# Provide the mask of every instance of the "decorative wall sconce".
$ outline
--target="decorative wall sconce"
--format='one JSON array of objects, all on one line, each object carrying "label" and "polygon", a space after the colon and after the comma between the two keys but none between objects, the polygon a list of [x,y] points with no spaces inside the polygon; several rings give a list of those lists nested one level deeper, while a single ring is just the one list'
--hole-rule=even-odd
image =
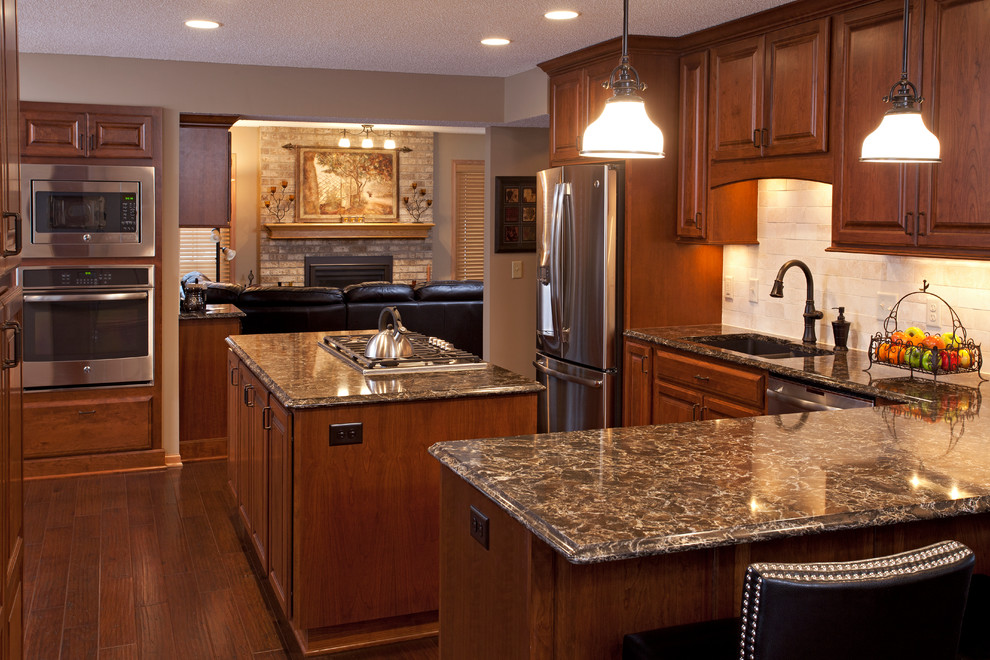
[{"label": "decorative wall sconce", "polygon": [[425,211],[432,206],[432,199],[427,197],[427,192],[424,188],[420,188],[417,182],[412,182],[411,187],[412,191],[412,195],[403,197],[403,203],[406,209],[415,222],[421,222],[421,217]]},{"label": "decorative wall sconce", "polygon": [[211,236],[216,245],[216,281],[220,281],[221,275],[221,259],[228,261],[232,261],[236,256],[236,252],[232,247],[221,246],[220,242],[222,238],[220,229],[216,228],[211,230]]},{"label": "decorative wall sconce", "polygon": [[360,148],[371,149],[375,146],[373,137],[383,138],[381,149],[396,150],[404,152],[408,152],[412,150],[407,147],[398,148],[392,134],[391,129],[384,134],[380,132],[375,132],[373,124],[362,124],[362,129],[355,131],[349,131],[346,129],[340,129],[341,137],[338,142],[338,147],[343,148],[351,148],[351,143],[350,136],[360,136]]},{"label": "decorative wall sconce", "polygon": [[282,222],[284,217],[292,207],[295,197],[294,193],[286,195],[286,189],[289,181],[281,180],[281,189],[275,186],[270,186],[268,195],[263,194],[262,197],[266,211],[275,218],[277,222]]}]

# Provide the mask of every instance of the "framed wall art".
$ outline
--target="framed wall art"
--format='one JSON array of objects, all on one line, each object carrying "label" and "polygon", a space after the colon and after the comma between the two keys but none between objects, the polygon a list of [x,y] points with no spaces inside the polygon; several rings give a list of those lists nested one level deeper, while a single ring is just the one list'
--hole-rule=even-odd
[{"label": "framed wall art", "polygon": [[298,192],[297,221],[302,222],[339,222],[345,219],[372,222],[398,222],[398,158],[395,150],[355,149],[299,146],[297,150],[297,188]]},{"label": "framed wall art", "polygon": [[535,175],[526,177],[496,177],[495,196],[494,252],[525,252],[536,251],[536,216],[537,204]]}]

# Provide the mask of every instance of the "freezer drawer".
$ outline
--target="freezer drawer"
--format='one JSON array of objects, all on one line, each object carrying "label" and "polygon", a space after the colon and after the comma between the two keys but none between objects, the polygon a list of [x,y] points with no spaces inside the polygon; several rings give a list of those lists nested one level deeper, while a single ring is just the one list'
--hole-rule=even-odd
[{"label": "freezer drawer", "polygon": [[614,425],[616,389],[618,382],[617,371],[612,370],[605,372],[568,363],[538,354],[534,364],[537,374],[537,379],[546,389],[540,393],[538,400],[538,433],[607,428]]}]

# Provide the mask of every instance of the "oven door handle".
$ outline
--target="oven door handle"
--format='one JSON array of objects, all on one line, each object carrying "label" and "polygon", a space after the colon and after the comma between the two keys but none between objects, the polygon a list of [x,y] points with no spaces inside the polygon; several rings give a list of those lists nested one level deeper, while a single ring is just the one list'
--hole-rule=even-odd
[{"label": "oven door handle", "polygon": [[24,302],[95,302],[129,300],[145,300],[150,296],[146,290],[141,292],[121,293],[65,294],[24,294]]}]

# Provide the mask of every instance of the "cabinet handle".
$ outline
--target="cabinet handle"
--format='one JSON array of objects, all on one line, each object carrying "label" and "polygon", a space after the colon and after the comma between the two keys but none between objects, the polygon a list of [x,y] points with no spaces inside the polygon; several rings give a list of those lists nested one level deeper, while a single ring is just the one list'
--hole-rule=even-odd
[{"label": "cabinet handle", "polygon": [[230,386],[237,386],[237,376],[238,370],[236,366],[230,369]]},{"label": "cabinet handle", "polygon": [[695,374],[694,377],[697,380],[704,382],[708,382],[710,379],[710,377]]},{"label": "cabinet handle", "polygon": [[761,131],[761,143],[763,147],[769,146],[769,142],[768,129],[764,128]]},{"label": "cabinet handle", "polygon": [[698,420],[700,419],[699,412],[699,404],[696,403],[692,405],[692,415],[693,419],[697,421]]},{"label": "cabinet handle", "polygon": [[96,411],[94,410],[90,410],[86,411],[77,411],[77,414],[82,415],[92,415],[96,413]]},{"label": "cabinet handle", "polygon": [[13,356],[8,359],[5,354],[1,364],[0,369],[5,370],[13,368],[19,365],[22,361],[22,331],[20,323],[16,321],[8,321],[0,324],[0,333],[6,333],[7,330],[14,330],[14,336]]},{"label": "cabinet handle", "polygon": [[265,406],[262,411],[262,426],[263,430],[271,430],[271,414],[272,410],[270,406]]},{"label": "cabinet handle", "polygon": [[638,359],[639,359],[642,373],[646,374],[650,373],[646,367],[647,355],[640,355],[638,356],[633,356]]},{"label": "cabinet handle", "polygon": [[89,151],[91,151],[95,150],[95,134],[90,134],[89,139]]},{"label": "cabinet handle", "polygon": [[760,129],[756,128],[753,132],[753,145],[756,149],[761,147],[760,138]]},{"label": "cabinet handle", "polygon": [[912,225],[911,220],[914,215],[914,212],[906,212],[904,219],[904,228],[905,234],[910,236],[914,235],[911,226]]},{"label": "cabinet handle", "polygon": [[248,384],[243,387],[243,393],[244,405],[247,407],[254,407],[254,402],[252,398],[249,394],[249,390],[254,390],[253,385]]},{"label": "cabinet handle", "polygon": [[927,234],[923,220],[925,216],[925,212],[918,212],[916,218],[916,224],[915,231],[917,235],[922,236]]},{"label": "cabinet handle", "polygon": [[700,225],[701,213],[697,211],[694,217],[694,223],[695,227],[700,229]]},{"label": "cabinet handle", "polygon": [[[2,239],[3,244],[2,251],[2,257],[11,256],[20,254],[22,247],[22,222],[20,212],[4,212],[2,215],[3,220],[2,231],[3,234]],[[11,217],[15,219],[14,230],[14,247],[13,251],[8,251],[6,241],[6,220]]]}]

